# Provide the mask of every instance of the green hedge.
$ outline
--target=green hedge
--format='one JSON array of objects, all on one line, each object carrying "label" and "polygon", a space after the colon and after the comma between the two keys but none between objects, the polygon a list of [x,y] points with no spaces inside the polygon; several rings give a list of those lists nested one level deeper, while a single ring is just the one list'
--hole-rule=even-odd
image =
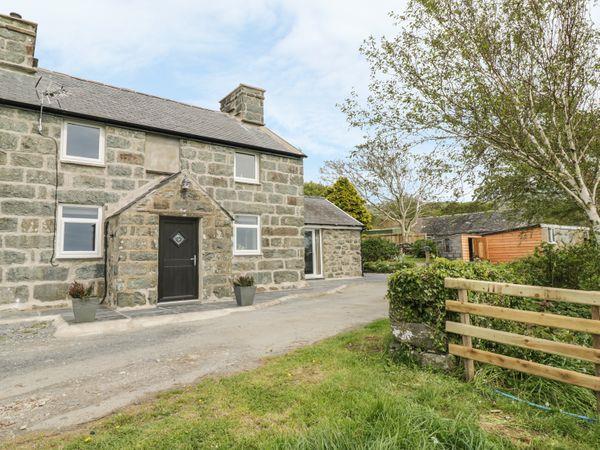
[{"label": "green hedge", "polygon": [[364,262],[363,267],[365,272],[376,273],[390,273],[398,271],[406,268],[410,268],[416,265],[414,261],[408,260],[401,260],[389,261],[374,261]]},{"label": "green hedge", "polygon": [[374,262],[382,260],[391,260],[399,256],[400,252],[400,248],[394,243],[381,238],[368,238],[362,240],[361,247],[363,263],[368,262]]},{"label": "green hedge", "polygon": [[[524,264],[494,264],[486,262],[471,263],[437,258],[432,264],[405,268],[391,275],[388,280],[388,296],[390,307],[390,320],[427,323],[438,333],[438,350],[446,351],[445,330],[445,320],[459,321],[458,314],[445,312],[445,300],[457,298],[457,290],[444,288],[444,278],[451,277],[524,284],[531,284],[531,276],[540,276],[523,271]],[[550,393],[548,397],[535,397],[539,401],[548,401],[554,404],[567,401],[581,410],[593,411],[594,396],[587,390],[528,376],[479,364],[480,369],[493,374],[494,382],[508,388],[525,389],[528,394],[533,390]],[[592,315],[589,307],[558,302],[544,302],[539,300],[470,292],[468,301],[525,310],[540,311],[588,318]],[[591,335],[564,330],[535,326],[471,315],[471,321],[474,325],[581,345],[591,346]],[[477,348],[505,355],[587,373],[593,373],[593,367],[590,363],[506,345],[475,339],[474,343]],[[459,337],[449,333],[448,337],[451,341],[458,342]]]},{"label": "green hedge", "polygon": [[427,246],[431,255],[437,255],[438,251],[436,242],[430,239],[419,239],[411,244],[410,249],[411,254],[416,257],[423,258],[427,255],[425,249]]}]

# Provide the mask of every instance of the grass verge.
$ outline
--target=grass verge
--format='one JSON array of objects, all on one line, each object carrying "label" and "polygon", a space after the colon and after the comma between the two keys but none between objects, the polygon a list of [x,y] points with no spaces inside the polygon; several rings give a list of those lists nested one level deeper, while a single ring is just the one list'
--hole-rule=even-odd
[{"label": "grass verge", "polygon": [[386,350],[390,333],[388,321],[382,320],[368,326],[270,360],[258,369],[223,378],[208,378],[194,386],[161,394],[154,399],[68,433],[57,435],[30,435],[8,444],[12,448],[24,447],[80,449],[91,448],[166,449],[219,448],[349,449],[354,448],[385,449],[456,448],[480,449],[529,447],[534,448],[597,448],[600,438],[600,426],[587,424],[560,414],[542,412],[493,395],[484,387],[465,383],[454,377],[394,363],[388,356]]}]

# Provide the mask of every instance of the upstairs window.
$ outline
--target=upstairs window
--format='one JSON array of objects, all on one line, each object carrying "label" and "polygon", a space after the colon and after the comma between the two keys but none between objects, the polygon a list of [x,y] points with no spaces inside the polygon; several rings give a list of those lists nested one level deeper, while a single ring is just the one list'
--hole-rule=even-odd
[{"label": "upstairs window", "polygon": [[101,256],[101,231],[102,211],[100,206],[59,205],[58,213],[57,240],[57,256],[64,258],[95,258]]},{"label": "upstairs window", "polygon": [[261,238],[260,227],[260,217],[255,215],[236,215],[234,225],[234,254],[239,255],[260,255],[260,242]]},{"label": "upstairs window", "polygon": [[236,152],[234,165],[235,175],[235,181],[247,183],[258,184],[259,182],[259,175],[258,156],[254,154]]},{"label": "upstairs window", "polygon": [[82,123],[70,122],[65,122],[63,130],[61,156],[62,161],[96,165],[104,165],[104,131],[102,127]]}]

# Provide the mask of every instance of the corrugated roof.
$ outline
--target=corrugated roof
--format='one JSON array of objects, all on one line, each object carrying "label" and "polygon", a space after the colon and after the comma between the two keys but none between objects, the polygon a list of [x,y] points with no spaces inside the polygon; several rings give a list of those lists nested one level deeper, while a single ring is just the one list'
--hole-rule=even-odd
[{"label": "corrugated roof", "polygon": [[487,234],[500,231],[504,231],[524,228],[536,225],[536,224],[519,219],[509,212],[504,211],[491,211],[489,212],[481,212],[450,215],[435,217],[423,217],[418,220],[415,229],[416,233],[424,233],[430,236],[435,236],[459,234]]},{"label": "corrugated roof", "polygon": [[305,225],[316,225],[337,226],[362,228],[363,224],[351,216],[323,197],[317,197],[305,196],[304,204],[305,208]]},{"label": "corrugated roof", "polygon": [[266,127],[245,123],[225,113],[199,107],[71,76],[39,68],[37,74],[32,75],[8,70],[0,70],[0,102],[22,106],[39,108],[40,100],[36,92],[36,84],[41,77],[37,92],[41,92],[49,86],[64,86],[68,94],[60,99],[60,106],[54,101],[50,106],[45,105],[46,109],[55,112],[152,130],[157,132],[170,133],[198,139],[251,148],[298,157],[305,155]]}]

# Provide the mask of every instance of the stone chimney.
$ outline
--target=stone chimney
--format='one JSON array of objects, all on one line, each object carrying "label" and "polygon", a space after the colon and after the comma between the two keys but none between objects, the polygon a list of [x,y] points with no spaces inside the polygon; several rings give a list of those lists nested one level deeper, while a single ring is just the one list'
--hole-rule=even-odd
[{"label": "stone chimney", "polygon": [[240,118],[242,121],[260,125],[264,125],[264,94],[265,90],[243,84],[241,84],[220,101],[221,111]]},{"label": "stone chimney", "polygon": [[0,68],[6,68],[30,73],[34,73],[37,69],[37,61],[34,57],[37,28],[37,24],[22,19],[20,15],[16,13],[11,13],[7,15],[0,14]]}]

